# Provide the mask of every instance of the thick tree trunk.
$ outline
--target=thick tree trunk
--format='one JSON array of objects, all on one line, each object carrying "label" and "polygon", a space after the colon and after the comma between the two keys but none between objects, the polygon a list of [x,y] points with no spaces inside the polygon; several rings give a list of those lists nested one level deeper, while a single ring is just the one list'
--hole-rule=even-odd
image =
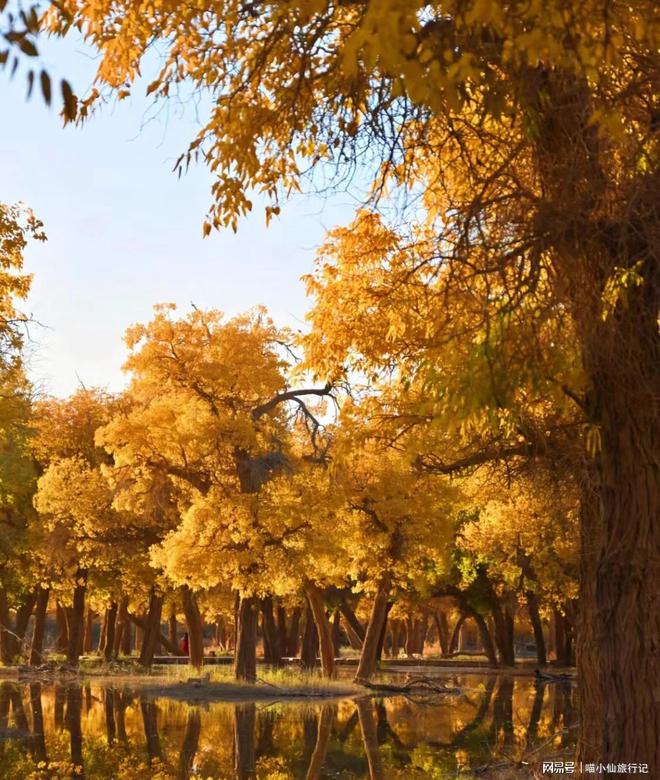
[{"label": "thick tree trunk", "polygon": [[83,648],[83,644],[85,609],[85,602],[87,575],[87,571],[79,568],[76,573],[76,583],[73,593],[73,602],[71,607],[66,610],[68,635],[67,650],[67,663],[71,665],[77,665]]},{"label": "thick tree trunk", "polygon": [[532,591],[527,591],[526,596],[528,611],[534,634],[538,663],[543,666],[546,665],[547,661],[544,635],[539,610],[539,605],[538,596]]},{"label": "thick tree trunk", "polygon": [[356,681],[369,681],[376,670],[378,659],[378,648],[382,633],[385,627],[388,613],[388,600],[391,587],[391,578],[386,575],[379,582],[374,599],[358,665],[355,677]]},{"label": "thick tree trunk", "polygon": [[[235,780],[251,780],[256,777],[255,729],[256,725],[256,705],[251,702],[234,705],[234,774]],[[253,611],[254,616],[255,636],[256,639],[256,626],[258,616],[255,603]]]},{"label": "thick tree trunk", "polygon": [[189,660],[191,665],[196,668],[202,668],[204,654],[203,637],[203,623],[195,595],[187,585],[182,588],[183,602],[183,610],[185,615],[188,632],[189,642]]},{"label": "thick tree trunk", "polygon": [[334,645],[332,639],[332,632],[325,608],[325,604],[322,592],[317,586],[308,581],[305,586],[305,590],[317,630],[319,642],[319,650],[321,662],[321,667],[323,676],[329,678],[334,678],[335,674],[335,668]]},{"label": "thick tree trunk", "polygon": [[144,624],[144,631],[140,653],[139,662],[142,666],[151,667],[155,653],[159,643],[161,634],[160,629],[163,601],[163,596],[156,593],[152,586],[150,597],[148,612]]},{"label": "thick tree trunk", "polygon": [[120,601],[118,607],[114,640],[113,647],[113,655],[115,658],[119,656],[120,652],[124,655],[130,655],[131,649],[131,629],[130,620],[128,614],[128,597],[124,596]]},{"label": "thick tree trunk", "polygon": [[280,604],[278,604],[276,612],[276,620],[279,645],[282,657],[283,656],[287,655],[288,651],[287,645],[288,641],[287,620],[286,609]]},{"label": "thick tree trunk", "polygon": [[117,622],[118,605],[116,601],[112,601],[109,608],[106,611],[106,616],[105,620],[106,628],[104,645],[102,649],[105,660],[110,661],[114,655],[116,626]]},{"label": "thick tree trunk", "polygon": [[234,675],[236,679],[256,682],[256,654],[258,611],[258,599],[251,597],[242,597],[239,602],[236,619],[236,639],[234,669]]},{"label": "thick tree trunk", "polygon": [[[583,501],[581,536],[580,607],[577,654],[580,703],[579,758],[584,762],[622,762],[635,755],[635,762],[647,763],[656,777],[660,771],[660,436],[658,432],[658,416],[653,417],[651,398],[628,396],[617,385],[608,392],[601,387],[602,428],[602,448],[594,468],[593,480]],[[631,390],[649,380],[641,373],[628,378]],[[655,399],[660,398],[660,381],[655,382]],[[656,354],[655,375],[660,371],[660,354]]]},{"label": "thick tree trunk", "polygon": [[35,620],[29,662],[32,666],[41,664],[43,661],[43,644],[45,624],[49,595],[49,589],[45,588],[39,587],[35,607]]}]

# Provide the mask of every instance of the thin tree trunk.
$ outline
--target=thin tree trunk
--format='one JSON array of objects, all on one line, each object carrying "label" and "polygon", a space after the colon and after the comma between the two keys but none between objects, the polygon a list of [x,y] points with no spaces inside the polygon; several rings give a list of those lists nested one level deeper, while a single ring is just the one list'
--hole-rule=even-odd
[{"label": "thin tree trunk", "polygon": [[301,648],[301,665],[303,669],[315,669],[318,649],[318,635],[309,603],[308,603],[305,611],[303,633]]},{"label": "thin tree trunk", "polygon": [[168,639],[174,646],[178,646],[178,636],[177,613],[176,604],[173,602],[170,608],[170,613],[168,623]]},{"label": "thin tree trunk", "polygon": [[334,717],[334,708],[329,703],[322,706],[318,722],[316,741],[310,760],[305,778],[305,780],[320,780],[321,776],[321,772],[326,759]]},{"label": "thin tree trunk", "polygon": [[391,586],[391,578],[386,575],[379,582],[375,595],[355,677],[355,681],[369,681],[375,672],[378,660],[378,645],[387,620],[389,594]]},{"label": "thin tree trunk", "polygon": [[273,606],[273,601],[271,595],[261,599],[262,625],[264,644],[264,662],[280,667],[282,659],[282,649],[280,643],[280,633],[275,621]]},{"label": "thin tree trunk", "polygon": [[278,604],[276,612],[276,619],[280,651],[282,656],[288,655],[288,649],[287,645],[288,641],[287,620],[286,609],[280,604]]},{"label": "thin tree trunk", "polygon": [[66,610],[67,618],[68,641],[67,645],[67,663],[73,666],[77,665],[82,649],[84,629],[85,606],[85,602],[87,575],[87,571],[79,568],[76,573],[76,583],[73,594],[73,602],[72,606]]},{"label": "thin tree trunk", "polygon": [[188,711],[186,726],[180,752],[179,763],[179,777],[183,780],[193,776],[193,769],[194,759],[198,749],[201,732],[201,718],[199,708],[193,708]]},{"label": "thin tree trunk", "polygon": [[527,591],[526,596],[528,611],[534,634],[538,662],[540,666],[545,666],[547,662],[544,634],[539,611],[539,607],[538,596],[532,591]]},{"label": "thin tree trunk", "polygon": [[370,780],[385,780],[385,776],[383,770],[382,761],[379,750],[377,729],[375,720],[373,716],[372,703],[371,699],[356,699],[356,704],[369,771],[369,776]]},{"label": "thin tree trunk", "polygon": [[467,617],[465,613],[461,613],[454,626],[451,636],[449,644],[449,655],[453,655],[457,652],[460,632],[462,626],[466,618]]},{"label": "thin tree trunk", "polygon": [[93,649],[93,644],[92,639],[93,629],[94,613],[89,606],[86,610],[83,645],[83,653],[87,655],[91,653]]},{"label": "thin tree trunk", "polygon": [[113,656],[118,657],[120,652],[126,656],[130,655],[132,643],[131,642],[131,629],[130,620],[128,614],[128,597],[123,596],[119,603],[117,615],[115,635],[113,647]]},{"label": "thin tree trunk", "polygon": [[35,619],[29,663],[33,666],[43,663],[43,644],[45,625],[45,620],[48,606],[49,592],[48,588],[39,587],[37,597],[35,608]]},{"label": "thin tree trunk", "polygon": [[434,618],[438,634],[438,638],[441,655],[447,655],[449,651],[449,630],[446,612],[440,610],[434,611]]},{"label": "thin tree trunk", "polygon": [[497,658],[495,649],[487,622],[481,614],[474,612],[472,615],[477,626],[483,650],[487,657],[489,662],[493,666],[498,666]]},{"label": "thin tree trunk", "polygon": [[109,608],[106,611],[105,623],[106,625],[105,639],[103,649],[103,654],[106,661],[109,661],[113,658],[115,645],[115,636],[117,620],[118,606],[117,601],[112,601]]},{"label": "thin tree trunk", "polygon": [[255,683],[256,677],[256,654],[258,611],[258,600],[253,597],[242,597],[239,603],[236,621],[237,630],[234,666],[234,675],[236,679],[245,680]]},{"label": "thin tree trunk", "polygon": [[365,639],[366,629],[360,622],[344,596],[342,596],[339,605],[339,609],[346,624],[357,638],[359,642],[358,648]]},{"label": "thin tree trunk", "polygon": [[319,651],[321,662],[321,667],[323,676],[329,678],[334,678],[335,674],[335,668],[334,647],[332,639],[332,634],[329,621],[326,613],[323,595],[320,589],[315,585],[308,581],[305,586],[305,590],[317,630],[319,642]]},{"label": "thin tree trunk", "polygon": [[68,628],[65,608],[61,606],[58,601],[56,605],[56,632],[55,647],[58,653],[66,653],[68,645]]},{"label": "thin tree trunk", "polygon": [[289,625],[287,643],[287,656],[291,658],[297,657],[300,645],[300,622],[302,614],[302,607],[296,607],[292,610]]},{"label": "thin tree trunk", "polygon": [[183,609],[185,616],[188,630],[189,644],[189,659],[192,666],[199,669],[203,664],[204,653],[203,638],[203,624],[196,597],[192,590],[187,586],[183,586],[182,590],[183,604]]}]

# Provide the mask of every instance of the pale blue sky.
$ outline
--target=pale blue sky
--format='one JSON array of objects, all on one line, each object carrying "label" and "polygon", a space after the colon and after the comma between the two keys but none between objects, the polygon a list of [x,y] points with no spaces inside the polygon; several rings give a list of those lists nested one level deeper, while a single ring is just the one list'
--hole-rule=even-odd
[{"label": "pale blue sky", "polygon": [[[174,107],[143,126],[150,113],[150,100],[136,97],[106,108],[83,128],[63,128],[56,110],[46,110],[39,95],[25,101],[25,79],[19,72],[13,82],[0,73],[3,116],[0,144],[2,179],[1,201],[23,201],[43,220],[49,241],[29,248],[26,268],[35,275],[27,309],[44,327],[31,327],[30,374],[45,391],[61,396],[74,391],[80,382],[120,390],[125,380],[120,368],[125,352],[121,336],[128,325],[149,319],[153,304],[164,301],[237,313],[258,304],[266,305],[277,323],[302,326],[306,303],[300,276],[311,269],[315,253],[326,229],[349,220],[356,203],[344,194],[325,201],[317,197],[298,197],[286,204],[281,217],[266,229],[262,207],[256,202],[254,213],[240,224],[238,235],[222,231],[202,240],[202,223],[210,197],[210,176],[201,165],[179,180],[171,171],[173,162],[196,132],[192,110],[179,117]],[[91,80],[94,65],[81,45],[69,42],[47,45],[44,58],[53,76],[66,76],[81,93]]]}]

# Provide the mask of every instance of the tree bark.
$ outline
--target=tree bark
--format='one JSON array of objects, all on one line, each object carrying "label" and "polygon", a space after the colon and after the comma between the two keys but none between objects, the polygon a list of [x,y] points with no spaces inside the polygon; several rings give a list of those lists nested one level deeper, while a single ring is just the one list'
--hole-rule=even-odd
[{"label": "tree bark", "polygon": [[67,620],[68,639],[67,646],[67,663],[73,666],[77,665],[83,648],[83,644],[85,609],[85,601],[87,577],[87,571],[79,568],[76,573],[76,583],[73,593],[73,602],[71,607],[66,610]]},{"label": "tree bark", "polygon": [[458,618],[454,626],[451,636],[449,644],[449,654],[452,655],[456,653],[458,649],[458,645],[460,633],[461,628],[466,618],[467,617],[465,613],[461,613]]},{"label": "tree bark", "polygon": [[114,640],[113,647],[113,655],[115,658],[119,656],[120,652],[126,656],[130,655],[131,649],[131,631],[130,620],[128,614],[128,597],[123,596],[120,601],[118,607]]},{"label": "tree bark", "polygon": [[307,603],[304,619],[303,633],[301,647],[301,667],[308,670],[315,668],[316,664],[318,648],[318,635],[312,614],[311,607]]},{"label": "tree bark", "polygon": [[300,641],[300,621],[302,614],[302,607],[296,607],[292,610],[289,625],[287,643],[287,649],[286,653],[288,657],[293,658],[297,657],[299,651]]},{"label": "tree bark", "polygon": [[188,630],[189,644],[189,661],[192,666],[199,669],[203,664],[204,651],[203,640],[203,623],[195,595],[191,589],[187,586],[183,586],[182,590],[183,604],[183,609],[185,616]]},{"label": "tree bark", "polygon": [[39,587],[37,595],[35,610],[35,619],[29,663],[33,666],[43,663],[43,644],[45,624],[45,620],[48,606],[49,592],[48,588]]},{"label": "tree bark", "polygon": [[[365,628],[360,622],[356,616],[354,611],[348,603],[345,597],[342,595],[339,605],[339,609],[347,627],[347,634],[349,629],[357,639],[359,643],[357,648],[358,650],[364,640],[366,632]],[[349,632],[349,638],[351,636]]]},{"label": "tree bark", "polygon": [[88,607],[85,614],[85,620],[83,644],[83,653],[87,655],[91,653],[93,649],[93,645],[92,638],[93,630],[94,612]]},{"label": "tree bark", "polygon": [[236,620],[236,639],[234,669],[234,675],[236,679],[256,682],[256,654],[258,611],[258,600],[253,597],[240,597]]},{"label": "tree bark", "polygon": [[[235,780],[250,780],[256,776],[255,728],[256,724],[256,705],[251,702],[236,704],[234,708],[234,768]],[[254,622],[256,640],[256,630],[257,618],[256,603],[251,608],[254,617],[249,618]]]},{"label": "tree bark", "polygon": [[483,650],[486,655],[489,662],[492,666],[498,666],[495,648],[492,639],[487,623],[483,616],[475,611],[472,615],[477,626]]},{"label": "tree bark", "polygon": [[335,674],[335,668],[334,645],[332,639],[332,632],[325,608],[325,604],[322,592],[316,585],[308,581],[305,586],[305,590],[317,630],[319,642],[319,650],[321,662],[322,676],[329,678],[334,678]]},{"label": "tree bark", "polygon": [[106,611],[106,616],[105,620],[106,626],[104,645],[102,649],[105,660],[109,661],[114,657],[115,639],[116,626],[117,622],[118,605],[116,601],[112,601],[109,608]]},{"label": "tree bark", "polygon": [[355,681],[369,681],[376,670],[378,659],[378,646],[386,623],[388,611],[388,600],[391,587],[391,578],[386,574],[379,582],[374,599],[355,677]]},{"label": "tree bark", "polygon": [[314,747],[309,763],[306,775],[304,780],[320,780],[328,749],[334,717],[334,710],[332,705],[326,704],[322,706],[318,722],[316,741]]},{"label": "tree bark", "polygon": [[65,608],[58,602],[56,605],[56,630],[55,647],[58,653],[66,653],[68,642],[68,628]]},{"label": "tree bark", "polygon": [[447,655],[449,651],[449,630],[446,612],[442,610],[438,610],[434,612],[434,618],[438,635],[439,646],[442,655]]},{"label": "tree bark", "polygon": [[280,632],[276,624],[273,607],[273,601],[271,595],[261,599],[262,626],[264,649],[264,662],[277,666],[281,666],[282,656],[282,649],[280,643]]},{"label": "tree bark", "polygon": [[172,602],[168,623],[168,638],[172,645],[178,646],[178,634],[177,613],[176,604]]},{"label": "tree bark", "polygon": [[154,656],[161,637],[160,627],[162,612],[163,600],[163,596],[156,593],[153,587],[151,589],[148,612],[145,619],[143,640],[139,658],[139,662],[142,666],[149,667],[152,665]]},{"label": "tree bark", "polygon": [[542,624],[539,611],[539,605],[538,596],[532,591],[527,591],[526,596],[528,611],[533,630],[535,640],[537,656],[537,661],[541,666],[545,666],[547,662],[545,643]]}]

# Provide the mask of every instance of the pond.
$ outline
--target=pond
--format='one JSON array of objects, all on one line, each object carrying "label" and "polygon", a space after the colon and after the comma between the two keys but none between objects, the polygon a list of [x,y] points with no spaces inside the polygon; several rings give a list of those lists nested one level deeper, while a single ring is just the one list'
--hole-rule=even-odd
[{"label": "pond", "polygon": [[210,778],[214,780],[260,778],[274,780],[332,778],[383,780],[466,777],[487,763],[524,756],[533,763],[543,752],[569,750],[575,735],[575,691],[570,684],[540,684],[528,676],[464,674],[443,676],[443,680],[462,689],[461,695],[422,697],[365,697],[354,699],[195,704],[147,696],[137,683],[104,679],[72,684],[0,682],[0,777],[15,780],[37,780],[62,777],[117,778],[121,780]]}]

